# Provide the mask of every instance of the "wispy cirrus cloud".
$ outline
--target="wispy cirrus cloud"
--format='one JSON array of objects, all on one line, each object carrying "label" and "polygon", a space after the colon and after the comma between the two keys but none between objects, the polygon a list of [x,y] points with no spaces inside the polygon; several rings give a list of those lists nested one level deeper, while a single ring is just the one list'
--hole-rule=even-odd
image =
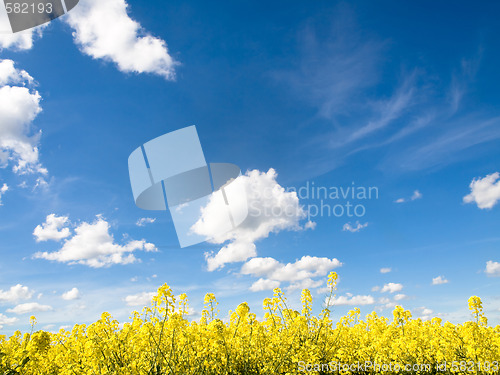
[{"label": "wispy cirrus cloud", "polygon": [[319,117],[333,119],[340,114],[345,114],[359,104],[352,101],[353,96],[363,96],[363,91],[374,85],[378,80],[378,69],[385,43],[362,33],[356,24],[355,15],[349,7],[344,5],[339,5],[336,9],[334,18],[330,21],[330,32],[328,38],[320,38],[318,31],[313,23],[305,25],[299,34],[298,41],[299,58],[297,64],[288,70],[273,71],[273,75],[277,81],[289,86],[299,100],[308,102],[312,106],[317,108]]},{"label": "wispy cirrus cloud", "polygon": [[376,106],[377,118],[369,120],[367,124],[362,126],[351,133],[345,141],[349,143],[356,141],[371,135],[373,133],[382,130],[388,126],[394,121],[402,116],[405,111],[412,105],[416,89],[414,81],[416,73],[414,72],[408,76],[397,90],[395,94],[387,100],[378,102]]},{"label": "wispy cirrus cloud", "polygon": [[[451,68],[447,79],[437,81],[428,73],[429,67],[422,65],[396,70],[391,78],[384,80],[383,88],[379,91],[383,65],[381,57],[389,48],[389,44],[357,25],[352,11],[346,4],[337,8],[331,22],[337,26],[332,27],[328,37],[324,37],[324,27],[318,32],[319,27],[309,25],[303,30],[299,39],[300,56],[296,67],[276,73],[277,79],[288,84],[296,98],[318,109],[318,115],[308,121],[309,138],[302,147],[307,149],[307,163],[317,174],[326,172],[342,164],[347,159],[358,153],[378,151],[384,147],[385,155],[378,159],[377,168],[399,172],[441,167],[476,155],[473,151],[474,147],[500,140],[500,113],[476,106],[469,106],[467,96],[479,71],[482,55],[481,51],[471,58],[458,61],[456,70]],[[325,126],[325,120],[330,121],[330,126]]]}]

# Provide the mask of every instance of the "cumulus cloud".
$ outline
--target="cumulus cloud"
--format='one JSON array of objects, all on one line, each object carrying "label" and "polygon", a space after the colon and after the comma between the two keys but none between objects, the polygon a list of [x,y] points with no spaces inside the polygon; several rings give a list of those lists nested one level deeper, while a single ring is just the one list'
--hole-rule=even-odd
[{"label": "cumulus cloud", "polygon": [[137,226],[142,227],[148,224],[154,223],[156,220],[156,218],[140,218],[136,223]]},{"label": "cumulus cloud", "polygon": [[356,226],[353,226],[349,223],[344,224],[343,229],[343,231],[348,231],[352,233],[358,232],[368,226],[368,223],[362,224],[358,221],[357,221],[355,225]]},{"label": "cumulus cloud", "polygon": [[380,304],[377,308],[377,310],[381,311],[385,309],[392,309],[397,305],[393,300],[392,302],[389,298],[383,297],[384,298],[380,298],[378,302]]},{"label": "cumulus cloud", "polygon": [[302,280],[313,277],[325,276],[329,271],[342,265],[342,263],[335,258],[330,259],[325,257],[304,256],[293,263],[282,264],[273,258],[255,258],[251,259],[242,266],[241,273],[250,275],[259,276],[265,275],[270,279],[281,281],[293,281]]},{"label": "cumulus cloud", "polygon": [[[314,280],[310,278],[305,278],[307,279],[300,280],[292,283],[287,287],[287,291],[290,292],[294,290],[313,289],[325,285],[325,280],[319,279],[321,280]],[[329,288],[327,287],[326,287],[328,292]]]},{"label": "cumulus cloud", "polygon": [[393,270],[389,267],[385,267],[380,269],[380,273],[384,274],[389,273]]},{"label": "cumulus cloud", "polygon": [[10,287],[10,289],[5,291],[0,289],[0,302],[16,302],[24,299],[28,299],[32,297],[34,292],[27,287],[20,284]]},{"label": "cumulus cloud", "polygon": [[449,282],[444,276],[439,276],[432,279],[432,285],[436,285],[445,284]]},{"label": "cumulus cloud", "polygon": [[157,293],[151,292],[142,292],[142,293],[131,295],[126,296],[124,300],[128,306],[145,306],[149,305],[152,299],[155,295]]},{"label": "cumulus cloud", "polygon": [[[19,51],[28,50],[32,48],[34,39],[38,38],[42,36],[42,30],[48,25],[46,24],[38,26],[32,29],[21,32],[15,33],[10,33],[0,32],[0,51],[4,49],[9,49],[15,51]],[[7,16],[0,17],[0,30],[12,30]]]},{"label": "cumulus cloud", "polygon": [[223,234],[213,236],[215,230],[214,223],[222,222],[220,216],[226,213],[221,212],[217,203],[210,202],[202,211],[200,219],[192,228],[195,233],[208,237],[214,237],[210,242],[218,244],[229,242],[216,253],[206,253],[207,267],[210,272],[223,267],[226,263],[242,262],[257,255],[255,242],[268,237],[272,233],[277,233],[283,230],[295,230],[312,229],[311,224],[307,224],[307,229],[301,226],[300,221],[306,217],[306,212],[300,204],[296,192],[288,192],[276,182],[277,174],[274,169],[269,169],[268,173],[255,170],[250,171],[236,179],[233,183],[241,184],[242,188],[246,190],[246,197],[238,197],[242,199],[247,199],[248,207],[248,217],[240,226],[233,230]]},{"label": "cumulus cloud", "polygon": [[5,182],[0,189],[0,206],[4,205],[3,204],[2,201],[2,197],[9,189],[8,185]]},{"label": "cumulus cloud", "polygon": [[48,311],[52,310],[52,307],[48,305],[43,305],[36,302],[32,302],[28,303],[20,304],[11,309],[7,309],[7,312],[12,313],[19,314],[23,314],[35,312],[41,312]]},{"label": "cumulus cloud", "polygon": [[19,319],[15,317],[10,318],[0,313],[0,329],[2,329],[4,325],[11,325],[17,322]]},{"label": "cumulus cloud", "polygon": [[309,229],[314,230],[316,228],[317,224],[318,223],[309,220],[304,226],[304,229]]},{"label": "cumulus cloud", "polygon": [[41,132],[33,133],[32,123],[42,110],[40,104],[41,96],[34,88],[34,80],[26,71],[17,69],[13,61],[8,59],[0,60],[0,167],[6,168],[10,161],[14,163],[13,170],[18,173],[39,173],[46,174],[47,170],[40,165],[38,148]]},{"label": "cumulus cloud", "polygon": [[407,298],[408,297],[404,294],[397,294],[394,296],[394,300],[397,301],[399,301]]},{"label": "cumulus cloud", "polygon": [[53,252],[38,252],[34,254],[33,258],[45,259],[70,264],[80,264],[89,266],[94,268],[107,267],[114,264],[130,264],[139,260],[132,254],[136,251],[145,251],[149,252],[157,250],[154,244],[148,243],[144,240],[131,240],[123,245],[115,243],[113,235],[109,233],[110,226],[108,222],[99,215],[93,223],[83,222],[76,227],[71,237],[65,240],[60,250]]},{"label": "cumulus cloud", "polygon": [[324,280],[312,280],[316,277],[324,277],[329,271],[342,265],[336,258],[323,258],[308,256],[304,256],[292,263],[283,264],[271,257],[263,258],[259,257],[253,258],[246,262],[242,267],[240,273],[246,275],[251,275],[257,277],[261,277],[258,281],[254,283],[250,289],[253,291],[262,290],[265,286],[272,290],[269,286],[278,287],[281,282],[289,282],[288,291],[307,288],[315,288],[324,284]]},{"label": "cumulus cloud", "polygon": [[389,284],[384,284],[384,285],[381,290],[382,293],[386,292],[393,293],[400,291],[403,289],[403,285],[398,283],[387,283]]},{"label": "cumulus cloud", "polygon": [[403,203],[420,199],[424,196],[423,195],[419,190],[415,190],[410,198],[400,198],[396,200],[395,199],[395,203]]},{"label": "cumulus cloud", "polygon": [[151,35],[144,30],[139,23],[132,19],[128,13],[128,5],[125,0],[83,0],[66,16],[65,21],[75,30],[73,34],[74,40],[82,52],[96,59],[101,59],[115,63],[120,71],[135,73],[151,73],[159,75],[167,79],[175,79],[174,68],[176,63],[169,53],[165,41]]},{"label": "cumulus cloud", "polygon": [[479,209],[490,209],[494,207],[500,200],[500,172],[495,172],[483,178],[476,178],[470,183],[470,187],[471,193],[464,197],[463,200],[466,203],[476,203]]},{"label": "cumulus cloud", "polygon": [[66,292],[63,293],[61,297],[65,300],[74,300],[80,298],[80,294],[79,290],[75,287],[70,290]]},{"label": "cumulus cloud", "polygon": [[32,234],[35,236],[37,242],[52,240],[58,241],[68,237],[71,235],[70,229],[66,226],[70,223],[68,217],[62,216],[57,217],[55,214],[51,214],[46,217],[46,221],[42,224],[37,226]]},{"label": "cumulus cloud", "polygon": [[415,190],[411,198],[409,198],[413,201],[414,200],[421,199],[423,197],[422,193],[421,193],[417,190]]},{"label": "cumulus cloud", "polygon": [[430,309],[425,307],[419,307],[414,310],[416,317],[417,317],[423,320],[427,320],[432,319],[433,310]]},{"label": "cumulus cloud", "polygon": [[279,281],[260,278],[260,279],[253,283],[251,287],[250,288],[251,291],[255,292],[267,290],[272,290],[279,287],[280,286],[280,282]]},{"label": "cumulus cloud", "polygon": [[[330,305],[335,305],[339,306],[343,305],[354,306],[371,305],[375,303],[375,299],[369,295],[352,295],[348,294],[350,295],[335,297],[330,300]],[[325,300],[325,303],[328,303],[328,300]]]},{"label": "cumulus cloud", "polygon": [[489,260],[491,261],[487,261],[486,266],[485,273],[489,275],[489,276],[500,277],[500,263],[498,262],[493,261]]}]

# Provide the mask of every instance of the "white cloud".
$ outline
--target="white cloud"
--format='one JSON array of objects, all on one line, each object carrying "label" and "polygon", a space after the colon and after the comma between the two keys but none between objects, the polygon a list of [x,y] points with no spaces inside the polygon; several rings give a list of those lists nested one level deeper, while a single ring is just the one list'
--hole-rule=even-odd
[{"label": "white cloud", "polygon": [[421,193],[417,190],[415,190],[411,198],[409,198],[413,201],[414,200],[421,199],[423,197],[422,193]]},{"label": "white cloud", "polygon": [[144,31],[140,24],[129,17],[127,12],[128,4],[123,0],[87,0],[80,2],[78,6],[70,12],[65,20],[75,31],[73,35],[75,42],[83,52],[95,59],[101,59],[114,62],[120,71],[138,73],[152,73],[162,76],[167,79],[174,79],[174,68],[176,63],[169,54],[166,44],[162,39],[154,37]]},{"label": "white cloud", "polygon": [[[302,280],[291,283],[287,288],[287,291],[290,292],[294,290],[313,289],[325,285],[325,280],[314,280],[310,278],[307,278]],[[328,290],[330,289],[327,286]]]},{"label": "white cloud", "polygon": [[263,258],[258,256],[258,258],[254,258],[245,263],[242,267],[241,272],[243,274],[250,274],[256,276],[261,276],[271,274],[276,269],[283,265],[275,259],[270,257]]},{"label": "white cloud", "polygon": [[381,290],[382,293],[387,292],[393,293],[396,292],[400,291],[403,289],[403,285],[398,283],[387,283],[389,284],[384,284],[384,285]]},{"label": "white cloud", "polygon": [[384,274],[389,273],[393,270],[389,267],[385,267],[380,269],[380,273]]},{"label": "white cloud", "polygon": [[47,170],[40,165],[38,146],[41,133],[33,134],[32,123],[42,110],[40,105],[41,95],[33,88],[34,80],[26,71],[17,69],[12,60],[5,59],[0,61],[0,167],[6,168],[10,162],[15,163],[13,170],[18,173],[39,173],[46,174]]},{"label": "white cloud", "polygon": [[65,300],[74,300],[80,298],[80,294],[79,290],[75,287],[70,290],[62,294],[62,298]]},{"label": "white cloud", "polygon": [[0,302],[16,302],[23,299],[28,299],[32,297],[34,292],[27,287],[20,284],[10,287],[10,289],[5,291],[0,289]]},{"label": "white cloud", "polygon": [[353,226],[349,223],[344,224],[343,229],[343,231],[348,231],[353,233],[358,232],[368,226],[368,223],[362,224],[358,221],[357,221],[355,225],[356,226]]},{"label": "white cloud", "polygon": [[483,178],[475,178],[470,184],[471,193],[464,197],[463,200],[466,203],[471,203],[475,202],[480,209],[490,209],[494,207],[500,200],[500,172],[495,172]]},{"label": "white cloud", "polygon": [[408,297],[404,294],[397,294],[394,296],[394,300],[397,301],[399,301],[407,298]]},{"label": "white cloud", "polygon": [[[277,233],[283,230],[301,230],[300,220],[306,218],[306,212],[300,204],[296,192],[288,192],[276,182],[277,174],[273,168],[266,173],[255,170],[249,171],[236,179],[233,183],[241,184],[242,188],[246,190],[246,195],[238,198],[243,199],[248,199],[248,217],[238,228],[221,235],[216,235],[210,242],[221,244],[229,242],[219,250],[217,254],[205,253],[208,271],[213,271],[224,266],[225,264],[235,262],[242,262],[257,255],[255,242],[268,237],[270,233]],[[210,202],[202,211],[201,219],[191,228],[195,233],[211,238],[219,226],[221,213],[218,204]],[[232,202],[238,206],[244,202]]]},{"label": "white cloud", "polygon": [[52,240],[58,241],[68,237],[71,235],[70,229],[66,226],[69,225],[69,221],[68,217],[62,216],[57,217],[55,214],[51,214],[46,217],[45,223],[39,225],[34,229],[33,234],[36,238],[37,242]]},{"label": "white cloud", "polygon": [[142,227],[148,224],[151,224],[155,222],[156,220],[156,218],[140,218],[136,223],[137,226]]},{"label": "white cloud", "polygon": [[422,198],[423,196],[423,195],[419,190],[415,190],[413,193],[413,195],[408,199],[404,198],[400,198],[394,201],[396,203],[404,203],[410,201],[414,201]]},{"label": "white cloud", "polygon": [[378,308],[377,306],[377,310],[381,311],[385,309],[392,309],[397,305],[393,300],[392,302],[389,298],[383,297],[381,298],[380,298],[378,302],[381,304]]},{"label": "white cloud", "polygon": [[18,318],[14,317],[10,318],[0,313],[0,330],[3,326],[4,325],[11,325],[17,322],[18,320]]},{"label": "white cloud", "polygon": [[423,320],[428,320],[432,318],[433,310],[430,309],[425,307],[418,307],[420,308],[416,308],[415,311],[416,317],[417,317]]},{"label": "white cloud", "polygon": [[113,235],[109,233],[110,225],[99,214],[96,220],[92,223],[83,222],[75,228],[75,233],[71,238],[66,239],[61,249],[54,252],[37,252],[33,257],[61,262],[71,264],[81,264],[96,268],[109,266],[115,264],[129,264],[138,261],[132,252],[137,251],[156,251],[155,245],[144,240],[131,240],[123,245],[115,244]]},{"label": "white cloud", "polygon": [[432,285],[436,285],[445,284],[449,282],[444,276],[439,276],[432,279]]},{"label": "white cloud", "polygon": [[383,43],[361,35],[356,24],[352,13],[348,7],[344,5],[335,6],[334,16],[331,23],[323,25],[327,30],[328,39],[324,39],[319,27],[309,23],[305,29],[299,31],[299,41],[297,58],[294,69],[289,71],[279,71],[275,73],[276,79],[290,86],[292,90],[301,101],[309,102],[312,106],[317,107],[321,116],[327,118],[333,118],[340,114],[345,114],[356,107],[354,98],[364,97],[363,92],[377,82],[378,76],[377,69],[383,50]]},{"label": "white cloud", "polygon": [[11,309],[7,309],[7,312],[18,314],[24,314],[34,312],[41,312],[48,311],[52,310],[52,307],[48,305],[43,305],[36,302],[32,302],[28,303],[20,304]]},{"label": "white cloud", "polygon": [[288,291],[317,288],[325,284],[324,280],[312,280],[316,277],[323,277],[331,270],[342,265],[337,259],[321,258],[308,256],[304,256],[293,263],[282,264],[272,257],[264,258],[257,257],[251,259],[244,264],[241,269],[241,274],[261,277],[249,289],[253,291],[258,291],[272,289],[279,287],[281,282],[286,282],[290,283],[287,288]]},{"label": "white cloud", "polygon": [[314,230],[316,228],[317,224],[318,223],[309,220],[304,226],[304,229],[309,229]]},{"label": "white cloud", "polygon": [[358,140],[385,128],[403,115],[409,108],[413,104],[415,92],[414,82],[415,78],[415,73],[406,78],[402,85],[390,99],[378,103],[379,117],[375,120],[370,121],[369,123],[354,131],[347,140],[349,142]]},{"label": "white cloud", "polygon": [[155,292],[142,292],[142,293],[131,295],[126,296],[124,300],[128,306],[145,306],[149,305],[152,299],[156,294]]},{"label": "white cloud", "polygon": [[[42,37],[42,30],[48,25],[46,24],[21,32],[13,33],[0,32],[0,51],[3,49],[8,49],[16,51],[28,50],[33,47],[33,40],[38,37]],[[10,23],[9,25],[8,17],[0,17],[0,30],[11,30]]]},{"label": "white cloud", "polygon": [[274,290],[272,289],[277,288],[280,286],[280,282],[278,281],[260,278],[260,279],[253,283],[251,287],[250,288],[251,291],[255,292],[267,290]]},{"label": "white cloud", "polygon": [[379,286],[376,286],[372,287],[371,291],[376,292],[376,291],[380,291],[381,288]]},{"label": "white cloud", "polygon": [[2,197],[9,189],[8,185],[5,182],[2,187],[0,189],[0,206],[4,205],[2,203]]},{"label": "white cloud", "polygon": [[[375,299],[369,295],[349,295],[347,296],[341,296],[330,299],[330,305],[336,306],[334,305],[340,306],[345,305],[354,306],[371,305],[375,303]],[[325,304],[329,301],[325,300]]]},{"label": "white cloud", "polygon": [[325,276],[329,271],[342,265],[336,258],[323,258],[308,256],[304,256],[293,263],[282,264],[273,258],[255,258],[251,259],[242,266],[241,273],[243,274],[257,276],[265,276],[269,279],[280,281],[296,282],[297,281],[315,277]]},{"label": "white cloud", "polygon": [[500,277],[500,264],[499,262],[495,262],[490,260],[491,261],[487,261],[486,266],[485,273],[486,273],[491,276]]}]

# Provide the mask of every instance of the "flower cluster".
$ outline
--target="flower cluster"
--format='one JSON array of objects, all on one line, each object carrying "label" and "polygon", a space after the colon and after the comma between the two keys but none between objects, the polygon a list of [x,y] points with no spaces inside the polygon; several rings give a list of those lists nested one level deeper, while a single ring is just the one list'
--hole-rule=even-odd
[{"label": "flower cluster", "polygon": [[[302,308],[300,312],[289,308],[286,297],[280,289],[275,289],[273,297],[264,299],[264,317],[260,322],[246,303],[240,304],[234,311],[230,311],[226,323],[218,318],[217,301],[213,294],[206,295],[200,321],[189,321],[188,316],[188,300],[185,293],[176,298],[168,285],[162,285],[148,307],[141,312],[134,312],[129,322],[122,325],[105,312],[98,321],[89,325],[75,325],[70,331],[61,330],[57,333],[39,331],[23,334],[17,332],[9,338],[0,335],[0,374],[57,374],[62,375],[89,374],[156,374],[303,374],[304,364],[349,363],[382,363],[391,365],[362,373],[395,373],[392,369],[419,364],[430,364],[434,370],[444,363],[474,363],[474,373],[498,374],[498,361],[500,357],[500,326],[489,327],[483,312],[481,300],[475,296],[470,298],[469,306],[474,320],[457,325],[434,318],[429,321],[413,319],[411,313],[399,306],[394,309],[392,321],[373,312],[362,319],[359,309],[354,309],[337,322],[331,321],[329,303],[317,317],[312,314],[312,295],[307,289],[302,292]],[[330,290],[328,301],[333,297],[338,275],[331,272],[327,284]],[[470,365],[449,367],[446,373],[469,373]],[[343,374],[358,373],[350,366],[338,371]],[[328,369],[315,370],[316,373],[330,373]],[[32,328],[37,321],[32,317]]]}]

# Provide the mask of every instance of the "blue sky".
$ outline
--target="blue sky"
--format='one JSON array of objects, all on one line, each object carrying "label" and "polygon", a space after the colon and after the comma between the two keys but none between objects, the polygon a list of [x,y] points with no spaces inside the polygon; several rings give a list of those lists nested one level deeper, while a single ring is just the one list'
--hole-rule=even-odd
[{"label": "blue sky", "polygon": [[[324,300],[323,284],[330,269],[340,274],[335,317],[356,306],[390,316],[395,303],[412,310],[414,317],[438,316],[456,323],[470,318],[466,300],[473,294],[481,297],[491,324],[500,324],[499,265],[500,173],[500,95],[498,3],[490,2],[471,8],[467,2],[323,2],[178,2],[105,0],[83,0],[71,13],[41,29],[15,37],[0,34],[0,192],[0,325],[4,334],[28,327],[29,315],[36,314],[40,328],[55,330],[62,326],[95,321],[104,310],[124,322],[164,282],[178,293],[187,292],[195,319],[203,307],[203,295],[211,291],[219,298],[221,315],[246,300],[259,317],[263,315],[261,301],[279,284],[297,306],[301,287],[311,287],[318,311]],[[236,163],[250,182],[266,188],[284,187],[266,203],[274,205],[286,200],[303,213],[283,221],[261,220],[249,225],[216,243],[204,243],[181,250],[169,212],[147,212],[134,206],[126,159],[134,149],[157,136],[195,124],[208,162]],[[363,217],[326,215],[307,218],[307,209],[320,203],[319,199],[295,199],[292,190],[313,184],[324,187],[377,187],[378,198],[351,201],[365,208]],[[96,252],[84,250],[88,244],[105,252],[130,254],[123,249],[133,247],[133,257],[95,262]],[[72,263],[56,252],[65,247],[81,257]],[[215,268],[207,262],[223,248],[229,249]],[[155,222],[137,225],[141,218],[154,218]],[[345,205],[345,198],[323,203]]]}]

